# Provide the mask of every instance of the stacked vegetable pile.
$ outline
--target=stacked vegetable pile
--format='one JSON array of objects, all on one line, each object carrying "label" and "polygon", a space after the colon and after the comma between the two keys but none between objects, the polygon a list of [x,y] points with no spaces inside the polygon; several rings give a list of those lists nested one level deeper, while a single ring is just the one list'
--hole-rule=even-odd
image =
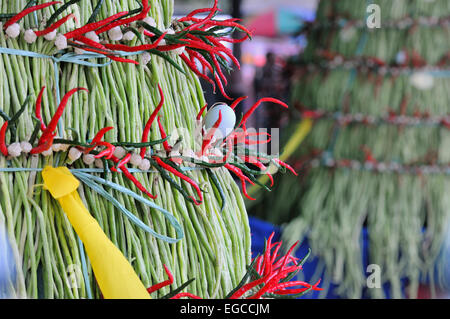
[{"label": "stacked vegetable pile", "polygon": [[[297,58],[298,76],[293,93],[293,100],[304,121],[314,121],[314,126],[309,136],[291,157],[294,168],[300,170],[300,178],[287,177],[280,181],[271,196],[260,197],[260,203],[251,211],[257,214],[263,206],[266,212],[273,212],[262,216],[276,223],[290,222],[283,233],[287,241],[307,237],[314,252],[319,253],[325,264],[329,281],[339,285],[338,293],[347,297],[360,298],[363,294],[378,298],[387,297],[381,288],[367,289],[366,270],[363,266],[363,244],[360,240],[364,229],[369,233],[368,263],[379,265],[381,270],[381,284],[389,284],[389,296],[394,297],[416,297],[419,281],[428,275],[433,282],[437,279],[440,286],[444,285],[443,276],[449,269],[440,261],[445,235],[448,231],[450,212],[447,192],[450,188],[449,169],[450,156],[449,149],[449,75],[450,59],[448,41],[450,5],[448,1],[354,1],[350,0],[332,1],[324,0],[320,2],[316,21],[306,27],[310,43],[303,55]],[[381,28],[368,29],[366,21],[373,22],[375,11],[367,11],[368,4],[377,4],[381,10]],[[407,279],[407,290],[402,292],[403,278]],[[291,130],[299,126],[298,122],[292,125]]]},{"label": "stacked vegetable pile", "polygon": [[[245,97],[207,109],[198,77],[206,78],[226,96],[224,71],[231,71],[228,58],[239,68],[239,63],[223,42],[243,42],[251,33],[234,19],[221,21],[214,19],[219,11],[217,0],[212,8],[198,9],[179,20],[171,21],[173,1],[98,1],[37,2],[33,0],[1,3],[0,90],[0,227],[3,243],[10,242],[11,249],[0,248],[7,255],[0,269],[7,269],[0,290],[1,297],[59,298],[138,297],[190,298],[257,297],[295,295],[321,289],[303,282],[286,283],[301,267],[302,262],[291,256],[271,255],[272,246],[250,266],[250,234],[247,215],[239,189],[230,176],[229,171],[239,178],[246,197],[246,183],[259,184],[255,175],[267,174],[269,164],[284,172],[291,167],[276,158],[254,150],[248,146],[269,143],[270,135],[253,133],[246,125],[248,119],[264,101],[287,107],[286,103],[270,98],[261,99],[238,120],[234,109]],[[235,29],[245,33],[241,40],[228,37]]]}]

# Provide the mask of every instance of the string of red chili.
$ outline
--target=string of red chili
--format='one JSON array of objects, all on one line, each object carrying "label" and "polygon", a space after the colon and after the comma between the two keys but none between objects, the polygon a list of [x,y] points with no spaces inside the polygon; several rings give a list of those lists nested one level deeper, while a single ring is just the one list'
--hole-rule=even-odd
[{"label": "string of red chili", "polygon": [[36,36],[40,37],[50,33],[57,29],[65,23],[70,19],[72,19],[72,18],[76,20],[76,16],[74,14],[70,14],[65,17],[59,20],[47,28],[41,31],[35,31]]},{"label": "string of red chili", "polygon": [[109,24],[113,21],[129,13],[127,11],[123,11],[116,14],[103,20],[97,22],[93,22],[72,31],[68,32],[63,35],[68,39],[75,38],[79,36],[87,33],[91,31],[94,31],[104,26]]},{"label": "string of red chili", "polygon": [[30,7],[22,11],[7,21],[3,26],[4,29],[7,29],[8,27],[22,19],[22,18],[35,11],[37,11],[56,4],[61,3],[60,1],[54,1],[46,3]]},{"label": "string of red chili", "polygon": [[[50,122],[43,132],[39,140],[38,146],[31,150],[30,154],[38,154],[49,149],[52,145],[55,134],[54,132],[68,102],[71,96],[77,92],[81,90],[88,91],[87,89],[83,88],[76,88],[71,90],[64,96],[59,105],[55,113]],[[41,129],[43,123],[41,121]]]},{"label": "string of red chili", "polygon": [[135,21],[142,20],[147,17],[147,16],[150,11],[151,7],[148,0],[142,0],[142,9],[140,13],[139,14],[129,18],[119,20],[111,23],[95,31],[97,35],[108,31],[116,27],[124,25],[130,24]]}]

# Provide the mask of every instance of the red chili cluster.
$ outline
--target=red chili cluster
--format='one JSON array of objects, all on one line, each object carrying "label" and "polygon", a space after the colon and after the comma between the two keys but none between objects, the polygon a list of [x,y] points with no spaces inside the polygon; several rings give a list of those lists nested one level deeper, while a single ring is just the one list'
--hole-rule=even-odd
[{"label": "red chili cluster", "polygon": [[[32,13],[43,9],[53,5],[61,3],[59,0],[50,2],[30,7],[22,11],[10,19],[4,24],[3,28],[6,29],[13,24],[19,22],[23,18],[28,15]],[[43,30],[39,31],[35,31],[36,36],[43,36],[52,32],[57,29],[65,23],[70,19],[76,19],[75,15],[69,14]]]},{"label": "red chili cluster", "polygon": [[[320,280],[314,285],[301,281],[293,281],[287,280],[301,270],[302,270],[301,261],[292,255],[294,249],[296,244],[291,247],[286,255],[282,256],[278,254],[282,244],[281,242],[271,243],[275,233],[272,233],[266,243],[266,248],[263,255],[253,259],[252,265],[254,265],[253,270],[257,273],[259,278],[254,280],[239,287],[231,294],[230,299],[239,299],[243,297],[247,299],[260,299],[265,298],[270,294],[280,296],[296,296],[311,290],[320,291],[324,289],[318,287]],[[165,271],[169,279],[148,288],[148,292],[152,293],[173,284],[173,276],[167,267],[164,265]],[[201,299],[201,298],[190,293],[179,293],[169,299],[178,299],[182,298]]]},{"label": "red chili cluster", "polygon": [[[212,19],[219,12],[217,0],[212,8],[206,8],[195,10],[185,17],[177,20],[186,27],[179,32],[187,32],[186,37],[182,39],[182,43],[159,47],[160,51],[171,50],[182,47],[186,47],[186,53],[180,54],[183,61],[200,77],[211,83],[215,89],[215,80],[223,96],[231,100],[224,90],[224,85],[227,85],[227,79],[222,70],[221,65],[226,64],[227,56],[240,70],[240,64],[230,49],[221,42],[240,43],[248,39],[251,33],[247,28],[238,22],[238,19],[229,19],[222,21]],[[217,32],[211,30],[222,30],[228,28],[234,28],[247,34],[241,39],[234,39],[224,36]],[[196,14],[209,13],[205,18],[196,18]],[[195,61],[198,61],[202,66],[202,70],[198,69]],[[207,74],[208,70],[214,79],[213,81]]]},{"label": "red chili cluster", "polygon": [[41,103],[43,92],[46,87],[43,87],[38,97],[36,104],[35,114],[41,123],[41,128],[42,134],[39,140],[38,146],[37,146],[31,150],[30,154],[39,154],[50,149],[53,143],[54,138],[56,135],[55,131],[58,123],[71,96],[80,90],[89,91],[84,88],[77,88],[73,89],[66,94],[61,101],[57,109],[48,126],[45,125],[42,118],[40,110],[41,110]]},{"label": "red chili cluster", "polygon": [[[265,294],[284,295],[295,295],[303,293],[309,290],[315,290],[317,291],[324,290],[318,287],[320,280],[314,285],[301,281],[285,281],[292,274],[302,270],[299,259],[291,255],[297,243],[292,246],[286,255],[282,256],[277,255],[283,242],[271,243],[275,233],[272,233],[266,243],[266,248],[264,254],[255,259],[255,269],[260,278],[254,280],[246,284],[235,292],[230,299],[235,299],[240,298],[247,294],[247,299],[257,299],[264,298]],[[300,287],[302,288],[290,289],[288,288]]]},{"label": "red chili cluster", "polygon": [[[225,150],[225,155],[218,161],[213,161],[213,163],[225,163],[224,167],[226,168],[240,179],[243,193],[249,200],[254,200],[254,198],[250,197],[247,192],[246,187],[247,182],[255,186],[255,182],[246,175],[242,168],[238,167],[232,163],[227,163],[228,158],[232,155],[234,148],[239,144],[246,146],[258,144],[269,143],[271,138],[270,134],[266,133],[252,133],[247,131],[246,123],[250,117],[262,103],[267,102],[276,103],[288,109],[288,105],[278,99],[272,98],[262,98],[255,103],[244,115],[240,123],[224,140],[221,144],[221,148]],[[254,165],[263,171],[267,169],[263,162],[270,162],[269,158],[263,154],[259,154],[258,156],[252,156],[244,154],[240,154],[238,152],[237,156],[246,163]],[[221,115],[204,140],[202,147],[201,155],[211,155],[207,152],[211,146],[211,140],[215,130],[218,128],[221,122]],[[272,161],[278,166],[286,168],[296,175],[298,175],[293,168],[279,159],[273,159]],[[238,104],[248,97],[241,97],[234,101],[230,106],[234,110]],[[261,140],[259,138],[256,140],[251,139],[251,137],[258,137],[262,135],[267,136],[267,139]],[[274,181],[272,176],[270,173],[266,173],[269,177],[273,186]],[[199,119],[205,108],[202,108],[197,118]]]}]

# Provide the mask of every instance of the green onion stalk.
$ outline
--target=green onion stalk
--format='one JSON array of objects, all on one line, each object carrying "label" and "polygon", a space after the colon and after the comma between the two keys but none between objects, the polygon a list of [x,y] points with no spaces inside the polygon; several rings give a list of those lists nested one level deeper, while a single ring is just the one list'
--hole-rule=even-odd
[{"label": "green onion stalk", "polygon": [[[401,20],[408,16],[415,22],[424,17],[439,19],[449,18],[450,3],[444,0],[428,1],[359,1],[349,0],[333,1],[321,0],[316,19],[308,36],[308,46],[302,55],[293,59],[298,71],[293,83],[291,104],[297,106],[287,132],[296,130],[306,110],[384,118],[388,115],[415,117],[421,122],[416,125],[393,124],[386,121],[371,125],[360,122],[343,124],[330,117],[315,120],[313,129],[288,162],[299,170],[299,179],[289,175],[281,179],[275,178],[275,187],[270,195],[259,196],[249,209],[250,213],[276,224],[285,225],[283,238],[287,244],[307,237],[313,252],[324,262],[326,282],[338,285],[337,293],[345,297],[358,298],[367,295],[374,298],[386,298],[386,291],[381,288],[367,289],[367,278],[370,274],[363,266],[363,244],[361,240],[364,228],[368,233],[368,263],[380,266],[382,285],[389,284],[388,295],[395,298],[417,298],[419,284],[428,278],[432,288],[447,286],[444,275],[449,271],[442,258],[449,224],[450,210],[448,205],[450,178],[445,167],[450,163],[450,130],[441,121],[429,126],[424,120],[431,117],[445,118],[448,114],[449,92],[449,61],[444,59],[448,52],[448,25],[418,23],[415,27],[366,28],[366,22],[368,4],[377,4],[381,10],[381,25]],[[350,60],[362,61],[366,58],[377,58],[385,63],[384,69],[344,64]],[[404,51],[424,62],[393,70],[405,59]],[[426,78],[426,85],[414,83],[414,75],[434,69]],[[330,24],[331,19],[362,22],[359,26]],[[388,171],[389,165],[419,168],[413,172],[404,170]],[[324,51],[333,56],[334,65],[324,60]],[[354,166],[332,165],[347,160],[353,161]],[[374,162],[385,164],[385,169],[372,169]],[[404,278],[407,282],[406,290],[402,291]],[[431,168],[445,168],[436,171]]]},{"label": "green onion stalk", "polygon": [[[92,67],[69,63],[54,64],[52,60],[44,58],[33,58],[9,54],[0,54],[0,111],[9,116],[16,114],[29,96],[31,100],[17,122],[15,141],[8,133],[6,143],[29,141],[38,122],[34,115],[34,103],[42,87],[46,85],[42,100],[42,116],[45,123],[49,122],[57,107],[57,89],[60,96],[77,87],[87,88],[89,93],[74,94],[62,117],[62,132],[58,130],[57,138],[88,143],[100,129],[111,125],[115,128],[106,134],[105,141],[139,143],[146,122],[159,102],[158,83],[164,92],[165,102],[161,112],[163,125],[169,133],[178,128],[184,128],[193,135],[196,115],[205,102],[203,92],[198,79],[175,53],[169,53],[173,60],[183,67],[184,75],[164,59],[153,54],[150,64],[134,65],[116,62],[104,67]],[[164,242],[138,228],[109,201],[83,184],[79,189],[81,198],[106,234],[127,258],[146,287],[166,280],[163,264],[174,274],[174,287],[195,279],[184,291],[206,298],[223,298],[239,284],[250,262],[250,233],[247,214],[239,189],[225,168],[186,171],[187,176],[198,182],[204,193],[204,202],[198,206],[194,205],[157,172],[133,174],[150,193],[158,195],[154,202],[174,215],[184,230],[184,239],[174,244]],[[43,182],[39,172],[17,171],[13,172],[0,172],[0,224],[12,246],[10,257],[16,266],[8,268],[11,274],[0,295],[16,298],[97,298],[101,296],[88,258],[80,248],[77,235],[59,205],[42,186]],[[118,191],[105,187],[107,192],[157,233],[176,238],[175,230],[161,213]],[[56,167],[71,164],[66,150],[47,156],[22,155],[13,159],[0,156],[0,168],[43,168],[48,165]],[[30,51],[48,55],[57,53],[54,43],[39,37],[33,45],[25,42],[22,35],[15,39],[7,38],[4,32],[0,32],[0,47]],[[73,13],[77,18],[61,26],[58,32],[63,33],[86,24],[97,6],[97,2],[83,0],[68,6],[63,13]],[[155,20],[159,29],[164,30],[171,24],[174,1],[152,0],[150,14]],[[138,9],[140,2],[132,0],[106,1],[99,7],[98,20],[108,17],[113,13]],[[56,9],[52,6],[25,17],[20,23],[27,29],[34,27],[37,21],[41,27]],[[27,4],[26,0],[0,2],[0,13],[19,13]],[[141,194],[135,185],[121,174],[108,174],[106,179]],[[188,184],[172,176],[188,195],[195,197],[195,193]],[[152,129],[149,141],[161,140],[161,136],[158,130]],[[167,286],[151,296],[157,298],[170,292]],[[70,166],[74,168],[95,168],[79,161]],[[95,59],[90,62],[105,63],[108,59]],[[224,187],[219,191],[214,185],[218,182]],[[140,45],[136,37],[130,45]],[[82,262],[85,258],[87,265],[84,272]],[[222,212],[223,198],[227,202]],[[183,143],[193,142],[184,138]]]}]

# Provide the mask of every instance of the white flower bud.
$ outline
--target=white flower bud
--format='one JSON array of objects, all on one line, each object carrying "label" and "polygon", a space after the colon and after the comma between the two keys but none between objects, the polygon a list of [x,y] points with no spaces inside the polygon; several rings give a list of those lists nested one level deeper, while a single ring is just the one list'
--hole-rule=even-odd
[{"label": "white flower bud", "polygon": [[27,43],[31,44],[35,42],[37,38],[37,36],[35,32],[32,30],[30,29],[25,31],[24,38]]},{"label": "white flower bud", "polygon": [[175,31],[171,28],[167,28],[165,32],[167,32],[168,35],[174,35],[175,33]]},{"label": "white flower bud", "polygon": [[91,31],[85,34],[86,38],[90,39],[91,40],[96,42],[100,42],[100,38],[98,36],[94,31]]},{"label": "white flower bud", "polygon": [[83,156],[83,161],[86,165],[90,165],[94,163],[95,161],[95,156],[92,154],[86,154],[84,155]]},{"label": "white flower bud", "polygon": [[62,34],[58,34],[56,37],[55,42],[55,46],[56,46],[58,50],[62,50],[67,48],[68,47],[67,42],[67,38]]},{"label": "white flower bud", "polygon": [[45,36],[44,34],[44,38],[48,41],[52,41],[55,40],[57,34],[57,30],[55,30],[51,32],[46,34]]},{"label": "white flower bud", "polygon": [[172,52],[173,52],[178,55],[182,55],[185,51],[185,47],[183,46],[184,47],[180,47],[178,48],[173,50]]},{"label": "white flower bud", "polygon": [[141,164],[142,160],[141,156],[139,154],[133,153],[130,159],[130,163],[134,166],[139,166]]},{"label": "white flower bud", "polygon": [[15,23],[11,25],[6,29],[6,34],[11,38],[15,38],[19,36],[20,34],[20,25],[17,23]]},{"label": "white flower bud", "polygon": [[70,146],[71,145],[65,144],[60,144],[60,151],[63,152],[67,152]]},{"label": "white flower bud", "polygon": [[23,141],[25,142],[21,142],[20,145],[23,153],[27,154],[30,153],[33,147],[32,146],[29,142]]},{"label": "white flower bud", "polygon": [[103,163],[104,162],[100,159],[95,159],[94,163],[95,167],[102,169],[104,168]]},{"label": "white flower bud", "polygon": [[80,150],[74,147],[72,147],[69,151],[68,158],[73,162],[77,160],[81,157],[82,153]]},{"label": "white flower bud", "polygon": [[120,159],[124,158],[127,153],[125,149],[124,148],[119,146],[120,147],[116,147],[114,152],[114,156],[118,158],[119,159]]},{"label": "white flower bud", "polygon": [[134,39],[135,35],[132,31],[127,31],[123,36],[123,40],[128,41],[132,41]]},{"label": "white flower bud", "polygon": [[52,146],[52,150],[55,152],[60,152],[61,150],[61,146],[63,145],[59,144],[53,144]]},{"label": "white flower bud", "polygon": [[156,27],[156,21],[151,17],[147,17],[143,19],[143,23],[144,22],[153,27]]},{"label": "white flower bud", "polygon": [[22,147],[21,149],[20,143],[15,142],[8,146],[8,154],[12,157],[16,157],[20,156],[20,155],[22,151]]},{"label": "white flower bud", "polygon": [[41,153],[41,155],[43,155],[45,157],[51,156],[53,153],[53,152],[52,148],[49,149]]},{"label": "white flower bud", "polygon": [[123,34],[121,28],[118,26],[116,26],[108,31],[108,36],[111,41],[118,41],[122,40],[123,36]]},{"label": "white flower bud", "polygon": [[149,170],[151,165],[149,160],[147,159],[143,159],[139,165],[138,168],[143,171],[147,171]]},{"label": "white flower bud", "polygon": [[141,59],[141,63],[142,65],[146,65],[151,61],[151,57],[152,58],[150,53],[146,52],[144,52],[143,54],[142,52]]}]

